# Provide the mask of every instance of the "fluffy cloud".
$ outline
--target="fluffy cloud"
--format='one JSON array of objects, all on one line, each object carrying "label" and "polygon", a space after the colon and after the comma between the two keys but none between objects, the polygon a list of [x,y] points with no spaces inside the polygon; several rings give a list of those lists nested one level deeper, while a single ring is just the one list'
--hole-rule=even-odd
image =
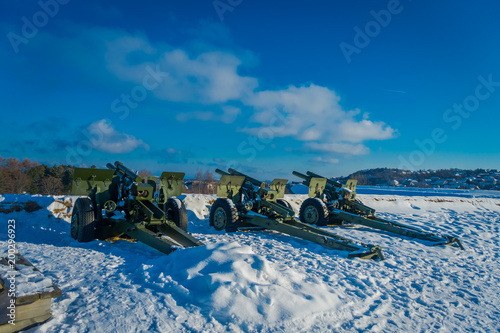
[{"label": "fluffy cloud", "polygon": [[282,90],[256,92],[246,100],[247,104],[255,108],[256,112],[251,120],[261,126],[242,129],[247,133],[256,134],[263,130],[270,131],[277,137],[291,136],[297,140],[305,142],[305,148],[315,151],[330,152],[352,155],[359,155],[369,153],[368,148],[361,143],[370,140],[385,140],[394,137],[396,133],[394,129],[382,122],[372,122],[365,114],[364,119],[358,120],[359,110],[345,111],[339,104],[340,99],[335,92],[327,88],[312,84],[300,87],[292,86]]},{"label": "fluffy cloud", "polygon": [[95,122],[88,126],[87,130],[92,137],[91,143],[93,148],[105,152],[118,154],[130,152],[140,147],[149,150],[149,146],[142,141],[129,134],[121,133],[115,130],[107,120],[103,119]]},{"label": "fluffy cloud", "polygon": [[341,161],[339,159],[333,158],[316,157],[311,160],[311,161],[316,162],[328,164],[337,164]]},{"label": "fluffy cloud", "polygon": [[170,101],[209,104],[224,103],[231,100],[237,100],[247,97],[258,85],[256,78],[240,76],[237,68],[242,64],[242,60],[236,56],[227,52],[213,51],[204,52],[195,56],[190,56],[187,51],[179,48],[172,48],[166,45],[155,47],[143,37],[137,36],[124,36],[107,42],[107,51],[105,56],[108,68],[111,72],[122,80],[132,81],[141,85],[148,74],[147,67],[156,68],[162,73],[161,84],[152,91],[157,98]]},{"label": "fluffy cloud", "polygon": [[[89,76],[104,76],[98,81],[105,82],[104,71],[115,81],[106,84],[114,85],[118,81],[136,84],[133,91],[147,90],[159,100],[193,105],[204,111],[187,113],[181,112],[176,115],[177,121],[186,122],[191,120],[216,121],[232,124],[240,117],[250,118],[242,131],[253,135],[269,137],[289,137],[301,142],[303,150],[333,154],[360,155],[370,153],[364,142],[372,140],[385,140],[395,137],[396,131],[384,122],[371,120],[367,115],[361,115],[359,110],[344,110],[339,103],[340,98],[332,89],[312,84],[301,86],[290,86],[284,89],[259,91],[258,78],[240,75],[239,71],[242,66],[254,61],[251,55],[243,53],[235,54],[206,47],[194,52],[187,47],[181,48],[158,42],[152,42],[143,34],[98,27],[86,30],[76,29],[72,32],[77,38],[59,38],[63,42],[76,47],[78,57],[68,57]],[[126,152],[146,145],[135,137],[117,132],[109,125],[112,131],[96,149],[115,152]],[[85,66],[81,65],[87,61],[89,51],[105,55]],[[53,36],[50,45],[58,45],[56,36]],[[74,39],[83,45],[75,45]],[[104,67],[108,71],[96,70]],[[119,143],[118,138],[125,141]],[[101,126],[107,125],[101,121]]]},{"label": "fluffy cloud", "polygon": [[362,144],[342,143],[323,143],[311,142],[305,144],[305,147],[310,150],[315,151],[334,153],[344,154],[349,155],[364,155],[369,153],[369,149]]},{"label": "fluffy cloud", "polygon": [[188,151],[183,151],[172,148],[168,148],[164,149],[152,150],[143,155],[148,158],[156,159],[158,163],[162,164],[175,163],[188,163],[190,159],[194,157],[194,154]]},{"label": "fluffy cloud", "polygon": [[214,121],[219,121],[223,122],[227,124],[233,123],[241,112],[241,109],[231,106],[223,106],[223,114],[217,114],[213,112],[209,111],[200,111],[188,113],[179,113],[176,117],[177,121],[186,122],[191,120]]}]

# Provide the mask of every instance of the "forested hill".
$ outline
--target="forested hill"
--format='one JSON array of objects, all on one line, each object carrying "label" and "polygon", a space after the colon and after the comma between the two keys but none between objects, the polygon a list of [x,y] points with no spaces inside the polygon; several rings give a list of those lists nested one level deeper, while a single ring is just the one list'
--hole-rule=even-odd
[{"label": "forested hill", "polygon": [[337,180],[344,181],[351,178],[357,179],[359,185],[382,186],[403,186],[426,187],[470,188],[493,189],[498,191],[500,182],[500,173],[495,169],[478,169],[472,170],[456,169],[424,170],[414,171],[385,168],[377,168],[373,169],[361,170],[351,174],[346,177],[338,177]]}]

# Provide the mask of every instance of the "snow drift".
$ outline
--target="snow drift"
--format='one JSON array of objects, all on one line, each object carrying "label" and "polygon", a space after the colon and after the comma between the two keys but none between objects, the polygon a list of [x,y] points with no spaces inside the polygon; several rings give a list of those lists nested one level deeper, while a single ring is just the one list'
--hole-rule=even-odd
[{"label": "snow drift", "polygon": [[[66,331],[70,332],[93,331],[141,332],[146,331],[176,332],[191,331],[241,332],[260,331],[292,331],[297,332],[322,331],[498,331],[500,312],[500,269],[498,262],[500,255],[500,200],[493,198],[472,198],[424,196],[369,195],[359,196],[366,204],[376,209],[383,218],[459,236],[466,247],[465,252],[449,247],[428,247],[425,243],[360,226],[333,228],[336,233],[369,243],[382,245],[387,260],[380,262],[346,258],[340,253],[306,241],[269,231],[240,232],[228,234],[209,228],[207,219],[214,196],[188,195],[182,197],[188,209],[189,222],[188,229],[207,246],[178,250],[167,257],[143,244],[123,241],[112,243],[101,241],[78,243],[69,236],[69,218],[75,197],[12,196],[0,197],[0,203],[34,201],[46,208],[30,213],[23,211],[0,215],[0,246],[6,248],[7,219],[16,219],[16,240],[19,251],[59,287],[64,294],[53,301],[52,310],[54,317],[46,323],[31,330],[38,332]],[[305,195],[289,195],[288,199],[297,212]]]}]

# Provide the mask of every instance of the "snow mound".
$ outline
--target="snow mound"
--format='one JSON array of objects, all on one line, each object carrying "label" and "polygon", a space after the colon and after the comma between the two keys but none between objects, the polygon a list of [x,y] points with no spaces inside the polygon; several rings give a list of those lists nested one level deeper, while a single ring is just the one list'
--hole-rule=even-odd
[{"label": "snow mound", "polygon": [[[62,290],[62,296],[52,301],[53,318],[30,332],[88,331],[93,332],[337,332],[435,332],[499,331],[500,267],[500,200],[488,197],[474,198],[437,196],[359,195],[360,199],[384,218],[430,231],[454,235],[463,241],[465,252],[455,248],[426,246],[425,242],[353,225],[325,228],[348,238],[382,246],[387,260],[381,262],[357,259],[346,259],[344,254],[307,241],[270,231],[242,231],[231,233],[216,231],[208,225],[209,210],[215,195],[188,195],[182,197],[188,211],[189,220],[188,231],[207,245],[188,249],[181,249],[167,256],[143,244],[124,241],[79,243],[70,237],[70,220],[53,216],[68,213],[67,201],[74,203],[77,197],[6,196],[2,203],[35,201],[44,208],[31,213],[20,211],[0,215],[0,248],[7,248],[7,219],[14,219],[16,227],[16,245],[20,252]],[[296,212],[307,195],[285,195]]]},{"label": "snow mound", "polygon": [[188,214],[188,221],[197,220],[202,220],[208,218],[210,211],[211,204],[217,199],[216,195],[191,194],[178,197],[185,203]]},{"label": "snow mound", "polygon": [[462,213],[474,211],[495,211],[500,212],[499,200],[490,198],[463,198],[440,196],[442,197],[413,197],[401,196],[359,195],[358,198],[367,205],[373,208],[378,212],[397,213],[415,213],[416,210],[423,210],[429,212],[438,212],[453,211]]},{"label": "snow mound", "polygon": [[63,219],[68,222],[70,222],[73,207],[75,203],[78,198],[77,196],[68,196],[64,197],[54,197],[54,201],[46,208],[58,219]]},{"label": "snow mound", "polygon": [[339,301],[332,288],[315,278],[311,279],[282,265],[271,263],[262,256],[255,254],[250,246],[242,246],[235,242],[227,243],[208,244],[204,247],[199,247],[175,252],[165,259],[166,265],[144,266],[145,281],[155,283],[170,283],[174,286],[177,297],[182,296],[188,303],[198,305],[220,322],[262,322],[271,323],[287,319],[306,316],[310,314],[336,308]]},{"label": "snow mound", "polygon": [[75,201],[80,197],[76,196],[58,196],[26,195],[21,195],[5,194],[0,196],[0,206],[7,207],[18,206],[29,213],[31,213],[30,208],[32,207],[25,207],[29,204],[34,204],[36,209],[38,205],[43,208],[58,219],[64,220],[69,223]]}]

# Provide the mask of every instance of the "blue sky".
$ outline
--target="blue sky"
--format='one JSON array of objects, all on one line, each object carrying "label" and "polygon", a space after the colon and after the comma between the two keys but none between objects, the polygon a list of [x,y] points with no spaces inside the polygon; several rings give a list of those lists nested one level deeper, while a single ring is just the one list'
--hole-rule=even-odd
[{"label": "blue sky", "polygon": [[500,38],[499,5],[493,2],[473,3],[466,1],[314,1],[306,2],[246,0],[187,1],[89,1],[47,0],[24,2],[8,0],[1,4],[0,84],[2,91],[1,109],[0,156],[26,158],[49,164],[62,163],[103,166],[118,159],[134,169],[185,171],[190,177],[198,170],[233,167],[260,178],[287,177],[292,180],[291,170],[312,170],[328,176],[342,176],[361,169],[380,167],[398,167],[408,169],[471,168],[499,168],[498,137],[500,118]]}]

